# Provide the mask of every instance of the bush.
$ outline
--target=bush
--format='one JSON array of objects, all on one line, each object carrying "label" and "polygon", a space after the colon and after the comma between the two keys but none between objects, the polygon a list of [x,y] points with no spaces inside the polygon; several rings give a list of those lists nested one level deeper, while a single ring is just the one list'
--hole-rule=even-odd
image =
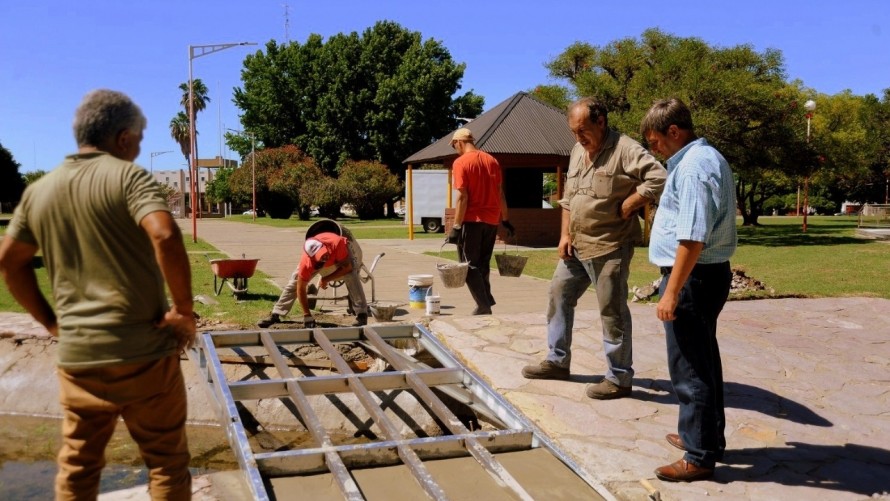
[{"label": "bush", "polygon": [[384,208],[387,202],[402,193],[401,183],[396,175],[392,174],[386,166],[378,162],[360,161],[347,161],[340,167],[338,182],[345,203],[351,204],[355,210],[358,217],[362,220],[380,218],[384,217]]}]

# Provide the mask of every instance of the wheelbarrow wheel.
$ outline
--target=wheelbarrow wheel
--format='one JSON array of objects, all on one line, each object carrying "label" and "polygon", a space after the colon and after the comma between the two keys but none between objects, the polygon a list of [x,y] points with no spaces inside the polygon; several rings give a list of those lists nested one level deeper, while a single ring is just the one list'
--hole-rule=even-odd
[{"label": "wheelbarrow wheel", "polygon": [[307,294],[309,298],[308,303],[310,310],[314,310],[316,306],[317,302],[317,295],[319,290],[316,284],[309,284],[307,288]]}]

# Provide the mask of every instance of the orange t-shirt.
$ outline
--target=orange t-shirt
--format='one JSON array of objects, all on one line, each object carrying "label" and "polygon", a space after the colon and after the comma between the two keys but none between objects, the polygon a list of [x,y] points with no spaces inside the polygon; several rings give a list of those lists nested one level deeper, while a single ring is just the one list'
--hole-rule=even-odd
[{"label": "orange t-shirt", "polygon": [[[325,263],[324,268],[332,267],[348,259],[348,242],[346,238],[330,232],[324,232],[316,235],[311,238],[319,241],[330,254],[330,256]],[[304,281],[308,281],[315,275],[316,271],[315,266],[316,260],[309,257],[303,250],[297,272],[298,278]]]},{"label": "orange t-shirt", "polygon": [[464,222],[483,222],[489,224],[496,225],[500,224],[500,189],[502,182],[502,175],[500,165],[494,157],[483,151],[478,150],[464,153],[454,161],[453,168],[454,187],[459,190],[466,189],[468,201]]}]

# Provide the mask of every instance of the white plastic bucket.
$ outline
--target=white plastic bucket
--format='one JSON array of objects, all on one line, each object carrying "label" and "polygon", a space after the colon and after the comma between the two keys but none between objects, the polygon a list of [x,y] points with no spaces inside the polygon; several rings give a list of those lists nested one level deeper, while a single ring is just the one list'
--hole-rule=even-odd
[{"label": "white plastic bucket", "polygon": [[409,293],[409,304],[411,308],[422,309],[426,308],[426,297],[429,293],[432,287],[434,278],[433,275],[423,274],[425,275],[409,275],[408,279]]},{"label": "white plastic bucket", "polygon": [[431,294],[432,289],[431,287],[425,298],[426,302],[426,315],[438,315],[440,312],[440,296]]}]

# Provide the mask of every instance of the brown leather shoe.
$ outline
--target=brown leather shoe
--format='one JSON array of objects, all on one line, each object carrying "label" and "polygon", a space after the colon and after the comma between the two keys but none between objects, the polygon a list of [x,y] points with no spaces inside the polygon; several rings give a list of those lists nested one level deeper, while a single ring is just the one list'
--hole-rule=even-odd
[{"label": "brown leather shoe", "polygon": [[686,449],[681,437],[677,434],[672,433],[666,435],[665,438],[668,443],[674,447],[681,450],[686,451]]},{"label": "brown leather shoe", "polygon": [[673,482],[688,482],[706,479],[712,477],[714,472],[714,468],[706,468],[698,466],[689,462],[684,459],[680,459],[674,463],[660,467],[655,470],[655,475],[661,480]]}]

